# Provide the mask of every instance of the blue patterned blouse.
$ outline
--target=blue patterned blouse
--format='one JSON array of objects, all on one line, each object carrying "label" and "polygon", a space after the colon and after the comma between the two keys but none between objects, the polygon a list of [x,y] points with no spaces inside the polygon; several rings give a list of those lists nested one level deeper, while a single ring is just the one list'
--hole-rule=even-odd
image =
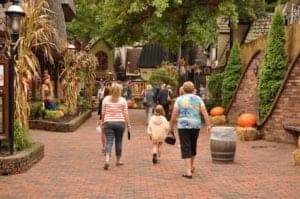
[{"label": "blue patterned blouse", "polygon": [[200,107],[205,104],[204,103],[202,99],[198,96],[193,94],[184,94],[176,99],[174,106],[178,108],[178,110],[177,125],[178,129],[200,129],[201,127],[201,120]]}]

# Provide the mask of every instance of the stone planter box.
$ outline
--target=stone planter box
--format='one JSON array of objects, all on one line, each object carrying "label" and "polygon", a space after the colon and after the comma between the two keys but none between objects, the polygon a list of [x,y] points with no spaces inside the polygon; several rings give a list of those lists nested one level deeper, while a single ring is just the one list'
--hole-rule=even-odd
[{"label": "stone planter box", "polygon": [[23,151],[15,152],[15,154],[5,157],[0,157],[0,175],[8,175],[21,173],[25,172],[30,169],[30,168],[44,157],[44,145],[41,143],[36,142],[38,143],[33,143],[31,148]]},{"label": "stone planter box", "polygon": [[88,119],[91,117],[92,113],[92,111],[90,110],[86,110],[76,117],[70,121],[66,122],[59,122],[43,120],[29,120],[29,125],[30,129],[38,129],[50,131],[61,132],[71,132],[75,131],[78,127]]}]

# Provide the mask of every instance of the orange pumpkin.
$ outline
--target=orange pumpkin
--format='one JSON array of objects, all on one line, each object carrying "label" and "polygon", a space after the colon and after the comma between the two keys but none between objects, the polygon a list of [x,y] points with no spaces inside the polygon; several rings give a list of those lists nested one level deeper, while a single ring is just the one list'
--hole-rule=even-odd
[{"label": "orange pumpkin", "polygon": [[237,124],[241,127],[253,127],[256,123],[257,120],[255,115],[250,113],[246,113],[242,114],[238,117]]},{"label": "orange pumpkin", "polygon": [[210,110],[210,115],[213,116],[218,116],[223,115],[225,111],[223,107],[215,107]]},{"label": "orange pumpkin", "polygon": [[128,108],[132,108],[134,104],[134,101],[130,99],[128,99],[127,102]]}]

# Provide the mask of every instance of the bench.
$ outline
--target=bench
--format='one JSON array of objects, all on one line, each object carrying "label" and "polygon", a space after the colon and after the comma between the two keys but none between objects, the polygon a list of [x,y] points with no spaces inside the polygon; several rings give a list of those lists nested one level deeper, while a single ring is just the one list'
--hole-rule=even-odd
[{"label": "bench", "polygon": [[289,125],[285,124],[284,123],[283,128],[293,135],[298,141],[297,142],[298,147],[300,147],[300,125]]}]

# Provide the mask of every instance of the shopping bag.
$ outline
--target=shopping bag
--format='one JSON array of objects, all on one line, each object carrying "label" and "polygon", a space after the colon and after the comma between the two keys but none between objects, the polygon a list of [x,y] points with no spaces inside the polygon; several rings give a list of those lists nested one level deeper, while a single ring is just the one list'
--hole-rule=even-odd
[{"label": "shopping bag", "polygon": [[96,128],[97,133],[101,133],[102,131],[102,129],[100,125],[99,124]]}]

